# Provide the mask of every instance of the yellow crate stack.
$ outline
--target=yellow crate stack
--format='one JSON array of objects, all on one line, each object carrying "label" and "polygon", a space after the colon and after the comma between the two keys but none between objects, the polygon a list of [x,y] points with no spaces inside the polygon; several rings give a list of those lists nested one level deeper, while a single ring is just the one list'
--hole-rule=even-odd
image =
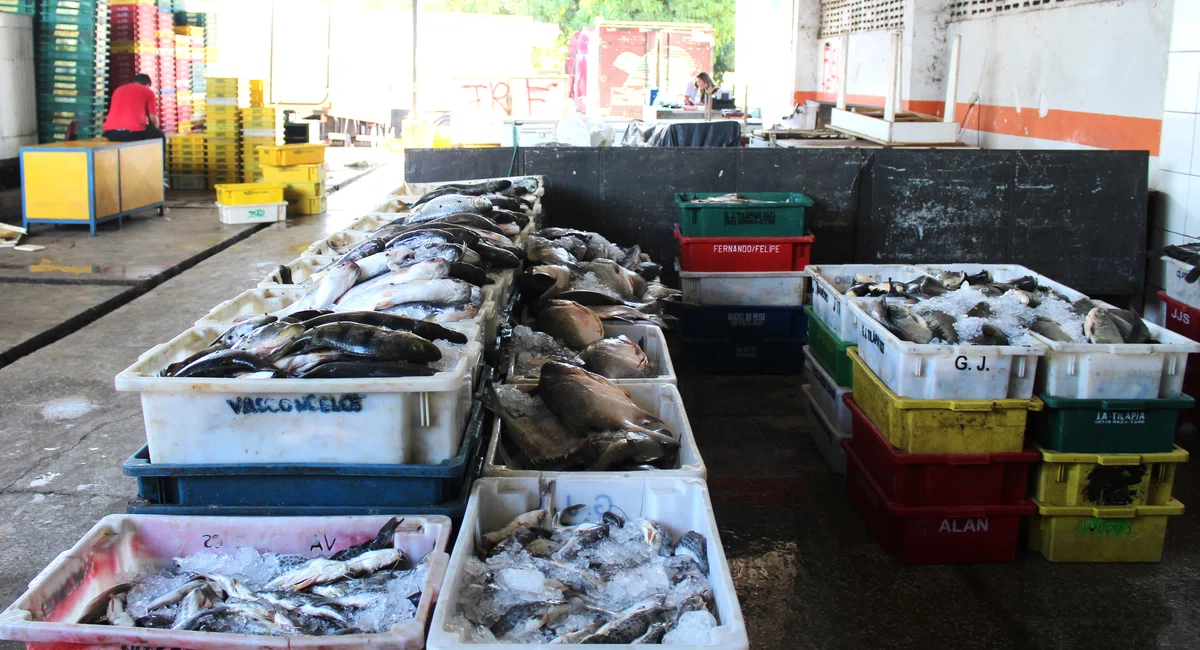
[{"label": "yellow crate stack", "polygon": [[262,165],[258,153],[258,147],[277,145],[277,120],[276,109],[272,107],[253,107],[240,109],[241,118],[243,149],[243,182],[253,182],[263,179]]},{"label": "yellow crate stack", "polygon": [[294,144],[278,146],[264,146],[257,149],[264,177],[267,182],[279,182],[284,184],[284,198],[288,203],[288,215],[308,215],[324,213],[327,208],[325,176],[325,144]]},{"label": "yellow crate stack", "polygon": [[264,80],[255,79],[250,81],[250,106],[253,108],[260,108],[265,107],[265,84]]},{"label": "yellow crate stack", "polygon": [[242,158],[241,143],[241,116],[237,105],[238,97],[238,80],[234,78],[222,78],[210,77],[205,80],[206,92],[205,121],[208,138],[208,174],[211,185],[231,183],[238,183],[242,180],[241,163]]},{"label": "yellow crate stack", "polygon": [[202,134],[176,134],[167,138],[168,170],[172,189],[181,190],[202,190],[206,188],[208,171],[206,136]]}]

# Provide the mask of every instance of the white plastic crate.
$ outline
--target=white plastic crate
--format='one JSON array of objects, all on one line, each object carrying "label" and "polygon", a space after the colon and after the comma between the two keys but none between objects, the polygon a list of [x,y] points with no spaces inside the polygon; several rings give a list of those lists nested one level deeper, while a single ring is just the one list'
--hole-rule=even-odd
[{"label": "white plastic crate", "polygon": [[1073,399],[1150,399],[1178,397],[1182,394],[1184,375],[1189,354],[1200,352],[1200,344],[1185,337],[1143,320],[1157,344],[1117,344],[1109,345],[1056,342],[1031,333],[1048,348],[1045,357],[1038,365],[1037,390],[1049,396]]},{"label": "white plastic crate", "polygon": [[[0,638],[28,642],[31,647],[78,648],[117,650],[125,648],[184,648],[194,650],[221,650],[231,648],[377,648],[393,650],[418,650],[424,646],[424,631],[440,589],[449,560],[446,548],[453,524],[445,516],[406,516],[394,536],[394,546],[415,559],[429,555],[430,569],[414,619],[380,634],[331,637],[280,637],[79,624],[88,603],[133,574],[170,561],[175,557],[201,552],[232,553],[241,547],[309,557],[326,556],[373,538],[389,516],[280,517],[230,517],[150,515],[110,515],[102,519],[71,548],[61,554],[37,575],[22,595],[0,615]],[[330,541],[331,547],[316,545],[313,540]]]},{"label": "white plastic crate", "polygon": [[344,230],[370,233],[398,218],[398,214],[392,213],[371,212],[357,219],[345,228]]},{"label": "white plastic crate", "polygon": [[140,392],[151,462],[165,464],[309,463],[436,464],[455,456],[470,414],[473,383],[482,353],[481,344],[469,341],[455,369],[424,377],[327,379],[260,379],[159,377],[158,372],[206,347],[224,331],[222,326],[195,327],[141,355],[138,361],[115,377],[117,391]]},{"label": "white plastic crate", "polygon": [[845,451],[841,442],[852,437],[848,429],[839,429],[830,419],[828,415],[818,403],[815,392],[811,385],[803,385],[801,388],[807,399],[814,421],[807,429],[813,442],[834,472],[838,474],[844,474],[846,465]]},{"label": "white plastic crate", "polygon": [[[293,304],[306,294],[310,287],[288,286],[276,286],[272,287],[249,289],[236,296],[217,305],[207,314],[195,322],[195,326],[216,326],[227,328],[237,322],[241,317],[252,315],[270,314]],[[497,307],[495,296],[496,290],[489,287],[484,287],[484,302],[475,318],[467,320],[442,324],[451,329],[464,332],[470,340],[493,340],[498,326]]]},{"label": "white plastic crate", "polygon": [[1047,353],[1044,345],[1021,346],[949,345],[918,344],[902,341],[864,310],[864,299],[843,301],[844,307],[858,323],[858,335],[851,340],[856,340],[859,355],[871,370],[898,396],[916,399],[1028,399],[1032,397],[1039,358]]},{"label": "white plastic crate", "polygon": [[852,415],[848,407],[842,399],[845,394],[851,393],[852,389],[839,386],[812,354],[808,345],[804,346],[805,366],[809,376],[812,380],[810,383],[812,395],[826,418],[838,431],[849,432],[852,426]]},{"label": "white plastic crate", "polygon": [[1192,270],[1192,266],[1173,258],[1164,256],[1160,259],[1167,261],[1167,267],[1165,281],[1167,295],[1172,298],[1194,308],[1200,308],[1200,282],[1194,283],[1188,283],[1185,279],[1186,275]]},{"label": "white plastic crate", "polygon": [[[543,476],[550,477],[562,475],[577,476],[642,476],[650,474],[654,476],[705,479],[707,474],[706,467],[696,445],[692,429],[680,394],[675,386],[666,384],[621,385],[636,405],[663,421],[680,442],[679,457],[679,467],[667,470],[619,472],[603,471],[596,472],[576,471],[541,471],[533,469],[512,469],[518,464],[510,458],[501,442],[502,421],[499,416],[494,418],[491,440],[484,460],[483,475],[490,477],[511,478]],[[522,389],[533,389],[532,384]]]},{"label": "white plastic crate", "polygon": [[336,232],[321,240],[314,242],[300,256],[316,256],[337,257],[341,255],[335,248],[340,249],[359,243],[367,238],[367,233],[363,232],[345,230]]},{"label": "white plastic crate", "polygon": [[281,284],[272,280],[275,273],[274,267],[265,278],[258,283],[258,288],[293,288],[308,279],[318,271],[338,259],[331,256],[308,256],[298,258],[285,265],[291,270],[292,284]]},{"label": "white plastic crate", "polygon": [[[657,376],[646,378],[622,379],[613,379],[614,382],[622,386],[632,384],[665,384],[678,385],[678,380],[673,366],[665,336],[659,326],[644,324],[604,322],[605,337],[626,336],[639,345],[658,371]],[[537,378],[517,376],[515,366],[515,352],[510,358],[509,370],[504,383],[523,385],[535,385],[539,382]]]},{"label": "white plastic crate", "polygon": [[680,276],[683,302],[698,305],[721,306],[784,306],[797,307],[804,305],[809,274],[805,271],[791,272],[693,272],[680,271]]},{"label": "white plastic crate", "polygon": [[812,304],[815,315],[842,341],[853,341],[858,337],[858,327],[852,315],[844,306],[848,298],[844,294],[854,283],[854,275],[860,273],[870,274],[885,282],[890,278],[899,281],[909,281],[924,275],[923,271],[915,265],[854,264],[829,266],[809,265],[806,269],[812,280]]},{"label": "white plastic crate", "polygon": [[419,195],[391,194],[387,196],[384,202],[376,206],[371,210],[372,214],[377,214],[386,216],[390,215],[392,219],[396,218],[398,213],[410,212],[412,205],[421,197]]},{"label": "white plastic crate", "polygon": [[[557,510],[578,503],[593,504],[596,515],[611,510],[630,518],[648,518],[658,521],[674,539],[689,531],[699,532],[706,537],[709,572],[719,625],[712,631],[712,643],[705,645],[672,644],[664,647],[701,650],[747,650],[749,646],[746,628],[705,482],[700,479],[578,476],[562,475],[553,482],[552,503]],[[539,478],[484,478],[475,482],[438,602],[433,615],[427,641],[430,650],[533,650],[544,646],[525,644],[477,644],[465,642],[462,632],[449,627],[448,622],[459,610],[458,595],[467,579],[463,569],[468,557],[474,553],[485,533],[501,529],[515,517],[539,507]]]},{"label": "white plastic crate", "polygon": [[287,202],[277,203],[238,205],[225,206],[219,203],[215,204],[218,210],[219,222],[227,224],[243,224],[266,223],[284,221],[286,217]]}]

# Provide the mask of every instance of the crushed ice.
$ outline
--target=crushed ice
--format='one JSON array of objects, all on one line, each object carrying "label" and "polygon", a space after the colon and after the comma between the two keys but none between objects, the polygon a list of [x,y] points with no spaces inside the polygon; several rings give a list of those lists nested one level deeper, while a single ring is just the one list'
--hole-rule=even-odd
[{"label": "crushed ice", "polygon": [[441,340],[432,341],[441,352],[442,356],[439,360],[428,363],[428,366],[438,372],[444,372],[454,370],[458,364],[464,352],[464,345]]},{"label": "crushed ice", "polygon": [[550,335],[536,331],[524,325],[514,327],[512,340],[515,376],[525,378],[540,378],[541,367],[548,361],[557,361],[582,367],[583,362],[576,353],[561,344]]}]

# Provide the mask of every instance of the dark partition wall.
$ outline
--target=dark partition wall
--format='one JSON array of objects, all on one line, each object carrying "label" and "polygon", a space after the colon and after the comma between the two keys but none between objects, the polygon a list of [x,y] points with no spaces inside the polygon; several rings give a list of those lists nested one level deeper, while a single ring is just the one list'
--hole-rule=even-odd
[{"label": "dark partition wall", "polygon": [[1142,292],[1146,234],[1147,152],[918,149],[539,148],[523,149],[479,149],[410,150],[406,157],[406,180],[420,182],[526,174],[546,174],[549,188],[544,201],[548,224],[596,230],[624,245],[636,242],[670,270],[679,254],[672,231],[677,217],[672,197],[675,192],[794,191],[807,194],[815,201],[807,226],[817,237],[812,260],[819,263],[937,261],[1022,264],[1077,289],[1093,294],[1130,295]]}]

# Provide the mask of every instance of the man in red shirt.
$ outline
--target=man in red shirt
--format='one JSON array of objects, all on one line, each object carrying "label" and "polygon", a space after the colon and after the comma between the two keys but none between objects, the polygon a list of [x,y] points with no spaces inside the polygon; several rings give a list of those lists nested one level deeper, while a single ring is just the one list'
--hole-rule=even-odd
[{"label": "man in red shirt", "polygon": [[104,135],[110,142],[127,142],[165,138],[158,123],[155,91],[150,88],[151,78],[145,74],[137,74],[134,78],[134,82],[120,86],[114,92],[111,98],[109,112],[104,125]]}]

